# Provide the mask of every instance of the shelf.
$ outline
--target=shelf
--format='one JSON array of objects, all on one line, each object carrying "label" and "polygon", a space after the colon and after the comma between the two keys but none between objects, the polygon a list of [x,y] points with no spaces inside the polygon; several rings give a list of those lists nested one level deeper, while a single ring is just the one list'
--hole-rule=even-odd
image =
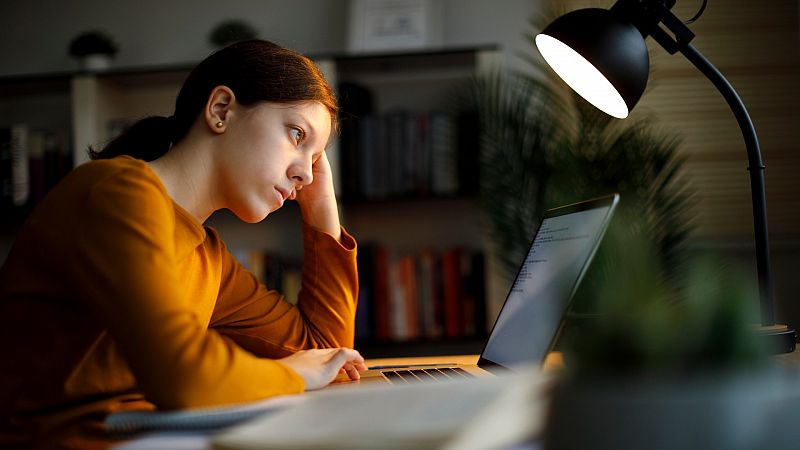
[{"label": "shelf", "polygon": [[367,56],[336,59],[338,81],[363,82],[382,84],[425,82],[447,81],[473,75],[477,64],[478,54],[475,50],[460,50],[451,52],[407,54],[392,56],[383,55],[379,56]]},{"label": "shelf", "polygon": [[[11,113],[19,110],[17,103],[28,102],[51,117],[55,108],[30,101],[44,92],[58,99],[44,99],[59,107],[59,119],[71,133],[73,140],[72,148],[81,152],[90,144],[100,147],[118,131],[119,124],[149,115],[171,115],[180,86],[197,63],[143,67],[115,67],[99,72],[80,71],[0,78],[0,93],[7,91],[12,96],[1,105]],[[334,87],[338,81],[363,82],[375,91],[375,112],[382,115],[396,108],[415,114],[441,113],[450,103],[449,93],[457,80],[467,80],[479,71],[497,50],[494,45],[468,48],[441,48],[418,51],[374,54],[309,55],[324,71]],[[373,242],[386,244],[393,256],[412,255],[423,249],[439,252],[456,249],[480,252],[486,248],[486,232],[478,197],[474,195],[428,196],[404,195],[376,200],[342,198],[339,204],[342,223],[361,245]],[[228,211],[217,212],[206,222],[218,230],[229,249],[263,251],[297,261],[303,257],[302,223],[299,209],[294,201],[271,215],[264,223],[250,224],[242,222]],[[472,354],[482,351],[483,340],[472,338],[454,340],[386,342],[362,341],[356,347],[367,357]],[[1,211],[0,229],[10,238],[30,211]],[[341,147],[334,145],[330,149],[332,167],[336,171],[343,152]],[[82,163],[83,153],[74,155],[76,164]],[[340,169],[335,178],[340,181],[346,177]],[[24,118],[37,117],[31,110]],[[338,194],[344,194],[344,189],[337,187]]]},{"label": "shelf", "polygon": [[[492,43],[472,47],[434,48],[411,51],[347,54],[349,53],[323,53],[306,55],[311,59],[317,61],[332,60],[351,69],[358,67],[382,67],[386,69],[410,68],[419,69],[446,66],[460,61],[459,66],[469,60],[470,56],[483,51],[497,51],[498,47]],[[68,91],[70,80],[77,76],[92,76],[130,80],[134,84],[146,83],[161,76],[169,77],[173,74],[188,74],[200,61],[187,61],[173,64],[112,67],[106,70],[98,71],[74,70],[8,75],[0,76],[0,93],[7,94],[2,89],[7,86],[44,86],[51,85]]]}]

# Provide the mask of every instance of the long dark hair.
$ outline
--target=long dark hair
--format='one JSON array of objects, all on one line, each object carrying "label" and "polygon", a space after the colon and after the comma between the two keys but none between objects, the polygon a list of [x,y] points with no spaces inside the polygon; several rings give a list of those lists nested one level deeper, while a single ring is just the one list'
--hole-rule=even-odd
[{"label": "long dark hair", "polygon": [[186,135],[203,109],[212,90],[221,85],[229,87],[235,95],[238,102],[248,107],[260,102],[289,103],[304,101],[319,101],[329,110],[332,122],[332,130],[336,130],[337,104],[334,94],[321,72],[311,60],[301,54],[264,40],[247,40],[232,44],[213,53],[193,69],[185,81],[177,97],[174,114],[170,117],[152,116],[137,121],[98,152],[89,147],[90,159],[108,159],[121,155],[128,155],[147,161],[158,159]]}]

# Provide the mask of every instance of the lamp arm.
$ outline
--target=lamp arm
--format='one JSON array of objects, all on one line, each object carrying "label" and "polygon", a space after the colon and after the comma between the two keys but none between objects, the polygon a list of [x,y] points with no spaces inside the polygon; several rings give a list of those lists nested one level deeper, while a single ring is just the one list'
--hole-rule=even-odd
[{"label": "lamp arm", "polygon": [[768,227],[766,203],[764,174],[765,166],[762,160],[758,139],[751,119],[743,102],[735,90],[725,77],[692,45],[688,43],[679,47],[679,51],[713,83],[723,96],[732,110],[735,116],[744,138],[748,157],[754,222],[756,257],[759,286],[762,326],[774,326],[773,282],[770,261]]}]

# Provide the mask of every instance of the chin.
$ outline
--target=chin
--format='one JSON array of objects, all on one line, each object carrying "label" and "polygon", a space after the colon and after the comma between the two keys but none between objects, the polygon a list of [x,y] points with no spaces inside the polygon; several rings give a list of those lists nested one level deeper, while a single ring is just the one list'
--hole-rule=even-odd
[{"label": "chin", "polygon": [[267,212],[261,211],[234,211],[234,213],[238,218],[244,222],[249,223],[257,223],[262,221],[273,211],[265,211]]}]

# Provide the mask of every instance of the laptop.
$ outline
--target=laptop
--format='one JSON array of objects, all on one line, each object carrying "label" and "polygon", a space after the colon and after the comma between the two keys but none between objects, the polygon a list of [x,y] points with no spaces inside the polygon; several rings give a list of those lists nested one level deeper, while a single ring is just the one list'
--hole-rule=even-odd
[{"label": "laptop", "polygon": [[351,385],[381,383],[404,384],[488,376],[501,372],[519,370],[542,363],[557,341],[573,296],[597,249],[619,200],[618,193],[547,210],[540,225],[533,235],[527,255],[518,271],[476,364],[428,363],[373,367],[361,374],[361,380],[351,382],[344,377],[339,378],[328,387],[342,387]]}]

